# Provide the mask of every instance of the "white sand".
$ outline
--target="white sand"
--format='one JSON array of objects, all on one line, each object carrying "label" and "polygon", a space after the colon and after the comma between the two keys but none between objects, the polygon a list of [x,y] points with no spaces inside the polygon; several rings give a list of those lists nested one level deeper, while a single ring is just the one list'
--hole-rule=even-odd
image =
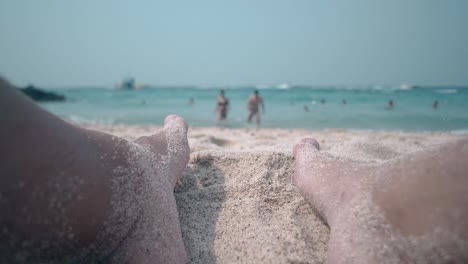
[{"label": "white sand", "polygon": [[[339,157],[365,162],[381,162],[403,154],[427,148],[460,137],[449,133],[354,132],[336,130],[322,131],[267,129],[256,130],[209,128],[197,128],[189,130],[189,141],[191,149],[191,158],[183,176],[175,191],[182,229],[182,233],[189,260],[193,263],[323,263],[326,259],[326,246],[329,234],[329,228],[312,207],[308,205],[291,182],[294,162],[292,151],[293,145],[303,137],[314,137],[321,145],[321,151]],[[98,130],[133,140],[140,136],[153,133],[161,128],[152,126],[93,126],[88,128]]]}]

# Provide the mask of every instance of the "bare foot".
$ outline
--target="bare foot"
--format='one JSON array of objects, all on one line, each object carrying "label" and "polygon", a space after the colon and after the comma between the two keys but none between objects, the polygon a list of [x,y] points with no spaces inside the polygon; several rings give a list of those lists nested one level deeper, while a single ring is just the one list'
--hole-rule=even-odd
[{"label": "bare foot", "polygon": [[324,154],[319,151],[319,144],[313,139],[304,139],[293,148],[296,161],[294,181],[304,196],[318,211],[329,224],[331,231],[328,254],[328,263],[419,263],[466,262],[468,258],[468,224],[466,220],[468,216],[468,202],[466,195],[468,188],[467,164],[468,156],[468,139],[448,144],[441,148],[413,154],[378,165],[373,165],[358,163],[348,160],[341,160]]},{"label": "bare foot", "polygon": [[[2,182],[3,186],[0,190],[0,207],[2,211],[0,238],[0,262],[33,263],[186,263],[186,257],[173,190],[189,159],[189,148],[187,138],[187,124],[180,116],[171,115],[166,118],[164,129],[151,136],[138,138],[135,142],[129,142],[123,139],[94,131],[77,128],[58,120],[48,122],[57,127],[52,131],[59,131],[56,138],[43,138],[50,143],[45,149],[43,143],[31,138],[31,151],[37,155],[33,161],[25,162],[30,167],[18,172],[18,167],[6,168],[12,177],[5,177]],[[30,137],[26,137],[23,144],[27,144]],[[36,150],[35,144],[42,148]]]},{"label": "bare foot", "polygon": [[[133,181],[126,184],[117,183],[115,187],[116,192],[113,198],[114,214],[107,223],[110,233],[121,223],[125,223],[123,228],[130,228],[128,236],[124,240],[120,249],[112,258],[112,263],[186,263],[186,255],[181,233],[179,219],[173,190],[188,162],[190,153],[187,137],[188,126],[184,120],[178,116],[172,115],[167,117],[165,121],[164,130],[148,137],[142,137],[136,140],[134,146],[130,147],[129,166],[120,170],[116,174],[118,181]],[[128,221],[131,216],[135,219],[134,225],[130,227]],[[128,208],[126,211],[121,211],[122,206]],[[132,176],[134,179],[125,179]],[[136,189],[132,188],[132,184]]]}]

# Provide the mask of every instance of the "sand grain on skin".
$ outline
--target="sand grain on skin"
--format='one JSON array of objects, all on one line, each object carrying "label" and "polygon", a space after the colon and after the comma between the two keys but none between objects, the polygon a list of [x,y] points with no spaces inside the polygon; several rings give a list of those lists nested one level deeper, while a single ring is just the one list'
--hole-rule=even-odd
[{"label": "sand grain on skin", "polygon": [[[339,130],[317,131],[270,129],[262,129],[255,131],[248,131],[241,129],[194,128],[189,131],[188,138],[191,149],[190,161],[180,181],[174,190],[180,219],[184,243],[190,263],[322,263],[326,261],[327,243],[329,239],[329,228],[313,209],[302,197],[291,181],[294,163],[292,152],[294,144],[304,137],[315,137],[320,144],[322,153],[340,159],[349,159],[359,162],[377,164],[383,161],[416,151],[426,149],[460,137],[449,133],[430,133],[426,134],[393,132],[350,132]],[[131,140],[155,131],[158,127],[146,126],[97,126],[93,128],[119,135]],[[366,208],[359,209],[363,222],[378,220],[366,219]],[[415,240],[402,245],[414,245],[421,242]],[[385,249],[390,251],[399,249]]]}]

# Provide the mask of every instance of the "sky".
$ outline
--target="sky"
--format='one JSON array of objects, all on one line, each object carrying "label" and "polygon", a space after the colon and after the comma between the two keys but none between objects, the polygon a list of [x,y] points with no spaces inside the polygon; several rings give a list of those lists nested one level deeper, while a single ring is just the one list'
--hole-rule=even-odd
[{"label": "sky", "polygon": [[32,83],[38,86],[60,87],[79,86],[111,86],[132,75],[140,83],[158,85],[236,86],[241,85],[268,85],[284,83],[311,85],[395,85],[406,83],[425,85],[468,85],[468,1],[462,0],[227,0],[168,1],[146,0],[123,1],[119,0],[0,0],[0,74],[19,86]]}]

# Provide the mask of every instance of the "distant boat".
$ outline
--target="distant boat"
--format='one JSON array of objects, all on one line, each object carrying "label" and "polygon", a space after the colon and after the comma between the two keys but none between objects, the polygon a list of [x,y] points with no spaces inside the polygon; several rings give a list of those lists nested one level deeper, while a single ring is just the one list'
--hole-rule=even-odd
[{"label": "distant boat", "polygon": [[120,84],[115,85],[115,89],[123,90],[127,90],[144,89],[149,88],[152,86],[145,84],[136,84],[135,82],[135,78],[132,77],[124,79]]},{"label": "distant boat", "polygon": [[124,79],[120,84],[119,84],[115,86],[116,89],[125,90],[131,90],[135,89],[135,78],[132,77]]}]

